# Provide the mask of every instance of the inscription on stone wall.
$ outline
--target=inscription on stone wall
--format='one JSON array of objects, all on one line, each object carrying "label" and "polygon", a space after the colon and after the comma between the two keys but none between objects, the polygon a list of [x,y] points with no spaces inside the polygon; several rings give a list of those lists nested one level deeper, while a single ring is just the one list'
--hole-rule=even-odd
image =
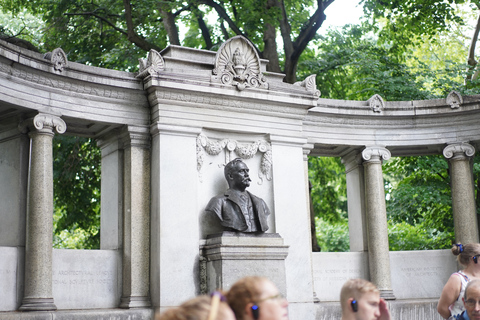
[{"label": "inscription on stone wall", "polygon": [[54,250],[54,260],[52,274],[53,295],[57,306],[60,309],[95,308],[109,308],[118,306],[119,296],[119,277],[118,273],[120,260],[117,252],[99,250],[101,251],[58,250]]}]

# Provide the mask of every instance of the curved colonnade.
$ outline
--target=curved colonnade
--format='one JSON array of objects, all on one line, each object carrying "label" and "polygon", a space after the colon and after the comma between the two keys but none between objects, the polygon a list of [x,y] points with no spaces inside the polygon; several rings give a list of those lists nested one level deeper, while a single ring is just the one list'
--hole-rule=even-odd
[{"label": "curved colonnade", "polygon": [[[281,234],[290,247],[286,265],[286,286],[293,313],[306,319],[315,313],[313,278],[305,275],[311,271],[309,236],[298,237],[298,231],[309,229],[306,180],[306,155],[342,157],[347,175],[351,252],[368,252],[369,276],[387,299],[396,299],[391,283],[381,163],[393,156],[444,154],[450,162],[456,241],[466,242],[479,241],[471,176],[470,160],[480,140],[480,95],[462,97],[455,92],[440,100],[389,102],[376,95],[368,101],[345,101],[320,98],[312,78],[295,85],[282,83],[283,75],[265,72],[266,61],[258,59],[257,81],[249,83],[240,78],[223,80],[225,75],[217,74],[221,59],[213,52],[171,46],[160,53],[150,53],[139,74],[102,69],[69,62],[60,48],[45,56],[0,41],[0,147],[1,198],[5,205],[0,228],[0,249],[17,248],[12,252],[16,273],[14,296],[0,311],[56,310],[57,306],[53,298],[51,273],[54,268],[51,247],[52,222],[51,147],[53,134],[67,134],[95,138],[102,150],[102,221],[101,250],[113,250],[120,268],[112,299],[100,307],[145,308],[170,306],[199,291],[195,271],[198,241],[204,238],[202,221],[197,221],[202,203],[179,203],[169,199],[191,192],[197,197],[202,194],[196,178],[201,164],[196,138],[203,133],[215,138],[236,136],[246,141],[266,135],[271,150],[274,191],[268,191],[275,214],[273,231]],[[183,263],[172,257],[174,250],[182,250],[191,266],[172,277],[168,272],[171,263]],[[299,187],[289,204],[282,198],[289,193],[288,184]],[[174,213],[192,211],[186,217],[172,222]],[[188,187],[177,185],[178,177],[193,182]],[[175,234],[181,222],[187,237]],[[292,210],[298,211],[304,219],[290,218]],[[283,177],[284,170],[290,170],[295,178]],[[178,286],[188,294],[171,293]],[[291,221],[296,223],[297,230],[291,230]],[[250,48],[240,43],[245,52]],[[301,269],[298,260],[306,263]],[[299,283],[298,275],[306,280]]]}]

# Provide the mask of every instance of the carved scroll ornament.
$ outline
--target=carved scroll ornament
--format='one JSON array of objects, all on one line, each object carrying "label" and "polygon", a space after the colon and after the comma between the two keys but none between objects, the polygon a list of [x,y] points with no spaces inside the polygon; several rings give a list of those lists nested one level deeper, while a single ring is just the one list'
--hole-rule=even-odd
[{"label": "carved scroll ornament", "polygon": [[305,80],[293,83],[297,86],[305,87],[307,91],[312,93],[316,98],[319,98],[321,94],[320,90],[317,89],[316,84],[316,75],[315,74],[308,76]]},{"label": "carved scroll ornament", "polygon": [[200,174],[204,159],[203,151],[210,155],[218,155],[225,149],[225,164],[236,158],[234,155],[243,159],[249,159],[254,157],[258,152],[262,152],[263,154],[260,166],[259,175],[260,180],[259,184],[262,184],[265,177],[269,182],[272,178],[272,153],[270,144],[264,140],[259,140],[249,144],[242,144],[235,140],[228,139],[216,140],[211,140],[203,134],[199,134],[196,142],[197,156],[197,170]]},{"label": "carved scroll ornament", "polygon": [[215,67],[212,72],[214,76],[213,79],[224,84],[230,84],[236,86],[241,91],[248,87],[261,88],[268,89],[268,85],[265,78],[261,72],[261,68],[260,59],[254,47],[243,36],[236,36],[226,41],[220,48],[217,53],[215,60]]},{"label": "carved scroll ornament", "polygon": [[368,161],[373,160],[377,158],[381,160],[388,160],[391,158],[391,154],[389,150],[384,147],[380,146],[367,146],[362,152],[362,156],[363,160]]},{"label": "carved scroll ornament", "polygon": [[139,59],[139,73],[136,78],[144,78],[149,75],[152,75],[160,73],[160,71],[164,70],[165,64],[163,57],[156,50],[152,49],[148,53],[147,59]]},{"label": "carved scroll ornament", "polygon": [[444,149],[443,152],[444,157],[448,159],[452,158],[455,156],[465,157],[464,156],[470,157],[474,156],[475,152],[475,148],[471,145],[467,143],[462,142],[460,143],[455,143],[447,145]]}]

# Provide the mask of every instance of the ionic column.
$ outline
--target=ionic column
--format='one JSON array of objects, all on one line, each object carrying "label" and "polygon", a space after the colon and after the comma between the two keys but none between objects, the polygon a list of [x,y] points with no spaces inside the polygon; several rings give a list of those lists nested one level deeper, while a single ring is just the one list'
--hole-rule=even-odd
[{"label": "ionic column", "polygon": [[381,297],[391,300],[395,299],[392,288],[391,283],[388,234],[384,185],[382,170],[382,160],[388,160],[391,156],[389,150],[380,146],[368,146],[362,152],[362,157],[364,161],[365,197],[366,217],[368,237],[368,249],[370,280],[379,288]]},{"label": "ionic column", "polygon": [[123,291],[120,308],[151,307],[150,292],[150,252],[150,161],[150,137],[148,127],[138,127],[128,126],[124,136],[124,212],[123,223],[124,227],[123,242]]},{"label": "ionic column", "polygon": [[31,146],[27,217],[25,259],[25,281],[24,296],[20,310],[24,311],[49,310],[56,310],[52,292],[52,276],[53,210],[53,175],[52,142],[55,128],[59,134],[66,132],[66,124],[62,119],[56,116],[45,114],[39,114],[23,125],[30,127]]},{"label": "ionic column", "polygon": [[352,151],[342,158],[342,162],[345,166],[347,193],[348,219],[349,227],[350,249],[351,252],[366,252],[368,249],[367,233],[365,209],[365,193],[364,170],[362,163],[363,160],[361,154],[357,151]]},{"label": "ionic column", "polygon": [[475,150],[473,146],[467,143],[454,143],[446,146],[443,151],[444,156],[448,159],[450,171],[450,178],[452,201],[452,207],[454,222],[455,241],[458,243],[475,243],[479,241],[474,192],[474,187],[471,158],[475,154]]}]

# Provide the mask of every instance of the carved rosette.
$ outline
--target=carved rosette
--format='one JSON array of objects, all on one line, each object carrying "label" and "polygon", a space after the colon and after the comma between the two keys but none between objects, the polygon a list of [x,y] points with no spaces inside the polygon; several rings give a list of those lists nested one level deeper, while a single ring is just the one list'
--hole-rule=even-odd
[{"label": "carved rosette", "polygon": [[242,144],[235,140],[227,139],[223,139],[219,141],[211,140],[203,134],[199,134],[196,141],[197,161],[197,170],[201,176],[201,171],[204,161],[204,150],[207,154],[215,156],[225,150],[225,164],[236,158],[234,155],[243,159],[249,159],[254,157],[259,152],[263,153],[259,172],[260,184],[262,184],[265,177],[269,182],[272,178],[272,157],[271,146],[267,141],[261,140],[256,141],[250,144]]},{"label": "carved rosette", "polygon": [[362,152],[362,157],[364,161],[384,160],[385,161],[390,159],[391,158],[391,154],[389,150],[384,147],[380,146],[367,146]]},{"label": "carved rosette", "polygon": [[446,99],[446,102],[449,106],[450,104],[451,109],[455,109],[460,107],[463,103],[463,99],[461,95],[461,94],[456,91],[451,91],[448,95]]},{"label": "carved rosette", "polygon": [[153,75],[158,74],[165,69],[165,63],[163,57],[156,50],[152,49],[148,53],[147,59],[139,59],[139,73],[136,78],[144,78],[149,75]]},{"label": "carved rosette", "polygon": [[383,99],[380,95],[376,94],[366,101],[370,104],[369,105],[373,112],[381,113],[384,109],[385,107],[385,103]]},{"label": "carved rosette", "polygon": [[261,68],[260,59],[254,47],[248,40],[241,36],[236,36],[226,41],[221,47],[216,54],[212,80],[219,81],[223,84],[236,86],[238,90],[242,91],[247,87],[261,88],[268,89],[268,84],[265,78],[261,72]]},{"label": "carved rosette", "polygon": [[444,149],[443,152],[444,157],[448,159],[470,157],[474,156],[475,152],[475,148],[471,145],[467,143],[462,142],[460,143],[455,143],[447,145]]},{"label": "carved rosette", "polygon": [[55,70],[61,72],[67,66],[68,62],[67,56],[64,51],[60,48],[56,48],[51,52],[45,53],[44,58],[51,61],[53,65]]},{"label": "carved rosette", "polygon": [[306,90],[314,95],[314,97],[319,98],[321,94],[320,90],[317,89],[316,82],[316,75],[314,74],[309,76],[305,79],[305,80],[293,83],[295,84],[293,85],[304,87]]}]

